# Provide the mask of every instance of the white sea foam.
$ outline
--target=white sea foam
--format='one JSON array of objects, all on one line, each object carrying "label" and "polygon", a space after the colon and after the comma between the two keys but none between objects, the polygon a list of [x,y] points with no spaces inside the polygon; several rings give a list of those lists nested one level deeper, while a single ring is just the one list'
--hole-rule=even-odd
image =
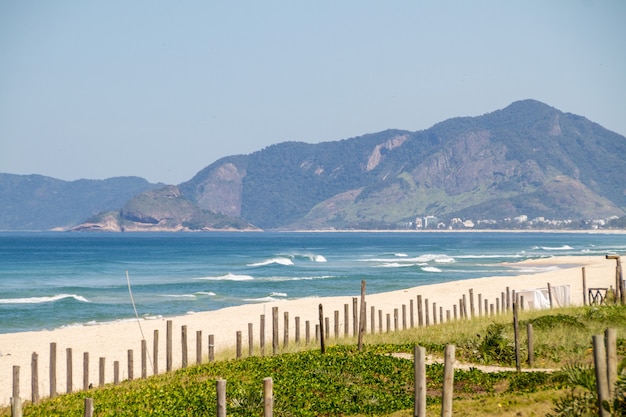
[{"label": "white sea foam", "polygon": [[543,246],[539,247],[543,250],[548,251],[555,251],[570,250],[574,249],[570,246],[568,245],[562,245],[564,246],[556,247],[547,247]]},{"label": "white sea foam", "polygon": [[175,298],[179,299],[182,298],[191,299],[196,298],[196,295],[194,294],[164,294],[159,296],[169,298]]},{"label": "white sea foam", "polygon": [[196,294],[201,295],[215,296],[217,294],[215,293],[210,291],[206,292],[208,291],[198,291],[200,292],[196,292]]},{"label": "white sea foam", "polygon": [[270,297],[287,297],[287,293],[281,292],[272,292],[270,295]]},{"label": "white sea foam", "polygon": [[413,266],[415,264],[411,263],[405,263],[391,262],[387,262],[389,263],[384,263],[380,265],[381,267],[390,268],[396,268]]},{"label": "white sea foam", "polygon": [[428,267],[422,267],[421,269],[426,272],[442,272],[441,269],[434,267],[426,266]]},{"label": "white sea foam", "polygon": [[399,257],[408,257],[408,254],[404,253],[395,253],[394,256]]},{"label": "white sea foam", "polygon": [[261,266],[263,266],[275,264],[284,265],[286,266],[293,265],[293,261],[289,258],[285,257],[276,257],[267,260],[255,263],[249,264],[248,266],[256,267]]},{"label": "white sea foam", "polygon": [[247,275],[241,275],[229,273],[228,274],[220,276],[196,278],[196,279],[200,280],[217,281],[246,281],[255,279],[251,276]]},{"label": "white sea foam", "polygon": [[244,299],[245,302],[269,302],[282,301],[281,299],[270,296],[266,296],[268,297],[252,298],[248,299]]},{"label": "white sea foam", "polygon": [[24,298],[4,299],[0,299],[0,304],[38,304],[58,301],[64,299],[71,298],[77,301],[84,302],[90,302],[86,298],[78,295],[72,294],[61,294],[53,296],[35,297]]}]

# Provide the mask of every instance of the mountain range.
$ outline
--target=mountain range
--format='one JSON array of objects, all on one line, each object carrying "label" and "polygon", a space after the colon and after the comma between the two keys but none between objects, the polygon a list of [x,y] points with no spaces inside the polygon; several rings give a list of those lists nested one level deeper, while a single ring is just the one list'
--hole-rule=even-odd
[{"label": "mountain range", "polygon": [[[517,218],[555,219],[577,223],[591,219],[624,217],[626,209],[626,138],[580,116],[563,112],[536,100],[522,100],[496,111],[475,117],[452,118],[420,131],[390,130],[341,140],[321,143],[286,142],[272,145],[251,154],[229,156],[213,162],[189,180],[177,185],[150,184],[139,179],[113,179],[97,182],[67,183],[64,187],[45,177],[0,175],[0,192],[6,197],[0,204],[0,229],[49,229],[54,227],[77,230],[223,230],[314,229],[382,229],[413,228],[419,225],[418,219],[428,216],[448,225],[453,221],[491,222]],[[56,188],[57,198],[42,185],[46,181]],[[62,210],[69,210],[73,214],[59,217]],[[86,187],[81,200],[78,185]]]}]

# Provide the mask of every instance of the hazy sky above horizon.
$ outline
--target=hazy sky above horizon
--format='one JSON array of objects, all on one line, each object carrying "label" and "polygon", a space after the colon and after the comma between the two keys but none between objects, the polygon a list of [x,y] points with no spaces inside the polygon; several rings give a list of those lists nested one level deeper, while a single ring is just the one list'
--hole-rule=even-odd
[{"label": "hazy sky above horizon", "polygon": [[222,156],[250,153],[282,141],[333,141],[389,129],[422,130],[451,117],[474,116],[500,109],[519,99],[534,98],[565,112],[578,114],[626,136],[626,0],[427,1],[327,1],[305,2],[283,1],[27,1],[9,0],[0,2],[0,173],[40,174],[66,180],[134,175],[156,182],[179,184]]}]

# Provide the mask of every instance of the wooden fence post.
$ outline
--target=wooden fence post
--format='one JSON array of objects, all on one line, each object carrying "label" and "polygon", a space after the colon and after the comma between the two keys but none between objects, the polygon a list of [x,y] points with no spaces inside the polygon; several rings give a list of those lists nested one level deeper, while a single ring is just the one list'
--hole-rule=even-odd
[{"label": "wooden fence post", "polygon": [[202,361],[202,332],[203,331],[200,330],[196,331],[196,363],[201,365]]},{"label": "wooden fence post", "polygon": [[395,309],[394,310],[394,331],[397,332],[398,330],[399,312],[397,308]]},{"label": "wooden fence post", "polygon": [[39,401],[39,393],[38,370],[38,354],[33,351],[31,359],[31,400],[33,404],[37,404]]},{"label": "wooden fence post", "polygon": [[83,356],[83,390],[85,391],[89,389],[90,382],[89,381],[89,353],[84,351]]},{"label": "wooden fence post", "polygon": [[265,314],[260,315],[260,353],[262,357],[265,356]]},{"label": "wooden fence post", "polygon": [[104,386],[105,382],[105,361],[106,361],[104,357],[100,357],[99,360],[99,386]]},{"label": "wooden fence post", "polygon": [[584,306],[587,306],[587,295],[586,276],[586,271],[585,267],[582,267],[582,277],[583,297],[583,302]]},{"label": "wooden fence post", "polygon": [[73,384],[73,375],[72,352],[72,348],[66,348],[66,393],[70,393],[72,392]]},{"label": "wooden fence post", "polygon": [[50,398],[55,398],[57,394],[56,381],[56,354],[57,346],[55,342],[51,342],[50,345],[50,367],[49,371],[50,385]]},{"label": "wooden fence post", "polygon": [[218,379],[216,382],[217,406],[217,417],[226,417],[226,380],[222,379]]},{"label": "wooden fence post", "polygon": [[324,322],[323,307],[321,303],[319,305],[319,337],[321,349],[321,353],[325,355],[325,350],[324,329]]},{"label": "wooden fence post", "polygon": [[113,382],[116,385],[118,385],[120,381],[119,374],[119,361],[114,361],[114,370],[113,375],[114,373]]},{"label": "wooden fence post", "polygon": [[437,307],[435,302],[432,303],[433,315],[433,324],[436,325],[437,323]]},{"label": "wooden fence post", "polygon": [[241,331],[236,331],[236,359],[240,359],[242,356],[242,335]]},{"label": "wooden fence post", "polygon": [[418,321],[418,326],[421,327],[423,326],[423,319],[422,300],[422,296],[418,294],[417,299]]},{"label": "wooden fence post", "polygon": [[533,327],[531,323],[527,323],[527,340],[528,358],[527,362],[528,362],[529,367],[533,368],[534,360],[534,346]]},{"label": "wooden fence post", "polygon": [[473,319],[475,317],[474,298],[473,290],[471,287],[469,290],[470,314],[470,317]]},{"label": "wooden fence post", "polygon": [[253,329],[253,325],[252,323],[248,323],[248,356],[253,356],[254,352],[254,348]]},{"label": "wooden fence post", "polygon": [[429,326],[430,325],[429,318],[429,313],[428,298],[424,299],[425,320],[425,326]]},{"label": "wooden fence post", "polygon": [[311,321],[307,320],[305,322],[305,344],[308,345],[310,344],[310,322]]},{"label": "wooden fence post", "polygon": [[454,372],[455,352],[455,345],[446,345],[444,356],[444,376],[442,394],[442,408],[441,417],[452,417],[452,409]]},{"label": "wooden fence post", "polygon": [[353,296],[352,301],[353,310],[352,319],[352,335],[353,337],[357,337],[358,333],[358,298]]},{"label": "wooden fence post", "polygon": [[147,378],[147,343],[145,339],[141,339],[141,378],[143,379]]},{"label": "wooden fence post", "polygon": [[551,284],[549,283],[547,283],[549,299],[549,303],[551,310],[553,307],[553,300],[551,288]]},{"label": "wooden fence post", "polygon": [[609,398],[613,398],[614,395],[615,385],[617,381],[617,338],[616,329],[612,328],[607,328],[604,333],[607,362],[607,379],[609,394]]},{"label": "wooden fence post", "polygon": [[93,399],[91,398],[85,398],[84,403],[84,417],[93,417],[94,408],[93,405]]},{"label": "wooden fence post", "polygon": [[383,319],[383,314],[382,310],[378,310],[379,328],[379,333],[382,333],[383,331],[383,322],[382,317]]},{"label": "wooden fence post", "polygon": [[172,353],[173,343],[172,336],[173,338],[172,331],[172,321],[167,319],[166,326],[166,371],[168,372],[172,370]]},{"label": "wooden fence post", "polygon": [[271,377],[266,377],[263,381],[264,391],[263,389],[264,407],[264,417],[273,417],[273,381]]},{"label": "wooden fence post", "polygon": [[209,362],[213,362],[214,360],[215,347],[214,344],[214,334],[213,336],[212,334],[208,336],[208,348]]},{"label": "wooden fence post", "polygon": [[595,335],[591,338],[593,342],[594,360],[598,405],[600,411],[599,414],[602,417],[609,417],[610,413],[602,407],[604,401],[610,401],[607,377],[607,369],[606,352],[604,342],[602,335]]},{"label": "wooden fence post", "polygon": [[284,332],[283,339],[283,348],[285,349],[288,347],[289,343],[289,314],[286,310],[284,313],[284,323],[283,334]]},{"label": "wooden fence post", "polygon": [[13,365],[12,370],[12,397],[19,398],[20,396],[20,380],[19,376],[20,370],[20,366]]},{"label": "wooden fence post", "polygon": [[159,343],[158,345],[159,337],[159,333],[158,329],[155,329],[153,335],[154,333],[153,340],[153,375],[157,375],[158,373],[159,348]]},{"label": "wooden fence post", "polygon": [[376,310],[375,306],[371,306],[370,309],[370,332],[371,334],[375,334],[375,328]]},{"label": "wooden fence post", "polygon": [[345,337],[349,336],[349,304],[345,303],[347,304],[344,304],[344,335]]},{"label": "wooden fence post", "polygon": [[415,345],[414,348],[414,417],[426,417],[426,377],[425,366],[426,359],[425,348]]},{"label": "wooden fence post", "polygon": [[482,316],[483,316],[482,299],[482,293],[479,293],[478,296],[478,301],[477,299],[478,307],[478,313],[479,317]]},{"label": "wooden fence post", "polygon": [[513,302],[512,309],[513,307],[513,314],[514,336],[515,358],[517,372],[521,372],[520,348],[519,331],[518,308],[518,303]]},{"label": "wooden fence post", "polygon": [[334,335],[335,339],[338,339],[339,337],[339,328],[340,324],[339,323],[339,310],[335,310],[334,313]]},{"label": "wooden fence post", "polygon": [[182,368],[186,368],[188,364],[188,353],[187,332],[187,327],[186,325],[182,325],[181,330],[181,366]]},{"label": "wooden fence post", "polygon": [[[414,319],[414,303],[413,299],[410,299],[409,304],[410,325],[410,328],[414,328],[415,327],[414,324],[415,324]],[[372,333],[374,333],[373,330]]]},{"label": "wooden fence post", "polygon": [[366,331],[366,303],[365,299],[366,291],[366,281],[362,279],[361,283],[360,304],[360,311],[358,333],[358,350],[362,352],[363,344],[363,338]]},{"label": "wooden fence post", "polygon": [[127,352],[127,372],[128,380],[133,380],[134,378],[134,352],[132,349],[128,349]]},{"label": "wooden fence post", "polygon": [[18,397],[11,397],[10,401],[11,409],[11,417],[22,417],[22,402],[20,398]]},{"label": "wooden fence post", "polygon": [[295,319],[295,342],[296,344],[300,344],[301,324],[301,320],[300,316],[296,316]]},{"label": "wooden fence post", "polygon": [[273,355],[277,354],[279,349],[278,334],[278,307],[273,307],[272,310],[272,343]]}]

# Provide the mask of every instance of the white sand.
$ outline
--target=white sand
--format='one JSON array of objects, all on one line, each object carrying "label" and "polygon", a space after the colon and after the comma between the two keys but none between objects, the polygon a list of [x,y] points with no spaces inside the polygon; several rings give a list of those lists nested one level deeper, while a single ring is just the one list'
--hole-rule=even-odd
[{"label": "white sand", "polygon": [[[113,382],[113,362],[119,361],[120,379],[127,379],[127,350],[134,350],[134,378],[141,377],[141,346],[142,334],[137,320],[92,326],[77,326],[47,331],[0,334],[0,405],[8,405],[12,395],[14,366],[19,366],[20,396],[23,400],[31,400],[31,360],[33,351],[38,354],[38,382],[40,398],[49,396],[50,343],[55,342],[57,347],[56,384],[58,393],[66,393],[66,349],[71,347],[73,362],[73,390],[81,390],[83,385],[83,352],[89,352],[90,382],[98,386],[99,357],[106,357],[105,376],[107,382]],[[208,334],[214,335],[216,350],[236,347],[236,331],[242,331],[244,357],[248,354],[248,323],[253,323],[253,339],[258,344],[261,314],[265,314],[265,354],[272,353],[272,307],[279,307],[279,339],[282,346],[284,313],[289,312],[289,335],[293,339],[295,335],[295,317],[300,317],[300,338],[304,340],[305,322],[310,320],[312,340],[315,334],[315,326],[319,321],[319,303],[323,305],[324,315],[330,318],[331,328],[334,324],[334,311],[339,311],[340,335],[344,328],[344,305],[349,304],[351,321],[353,296],[315,298],[247,305],[169,318],[141,321],[141,328],[146,339],[148,354],[152,355],[154,330],[159,329],[159,373],[165,372],[166,320],[173,320],[173,365],[175,369],[181,367],[181,330],[183,325],[187,325],[188,361],[192,365],[196,360],[196,331],[202,331],[202,347],[206,359]],[[403,304],[409,315],[411,299],[414,303],[415,325],[418,325],[416,295],[428,298],[432,324],[432,303],[448,311],[472,288],[476,300],[479,293],[492,304],[507,287],[516,291],[562,285],[570,285],[572,305],[582,305],[583,299],[581,266],[585,266],[587,287],[607,287],[615,285],[615,261],[599,257],[569,257],[549,258],[516,264],[521,268],[544,270],[557,265],[561,267],[550,271],[518,276],[483,278],[423,286],[399,291],[367,295],[367,319],[370,320],[370,307],[383,311],[384,322],[388,313],[393,319],[394,309],[399,309],[401,318]],[[355,282],[354,297],[360,297],[360,284]],[[148,363],[148,375],[152,375],[152,367]]]}]

